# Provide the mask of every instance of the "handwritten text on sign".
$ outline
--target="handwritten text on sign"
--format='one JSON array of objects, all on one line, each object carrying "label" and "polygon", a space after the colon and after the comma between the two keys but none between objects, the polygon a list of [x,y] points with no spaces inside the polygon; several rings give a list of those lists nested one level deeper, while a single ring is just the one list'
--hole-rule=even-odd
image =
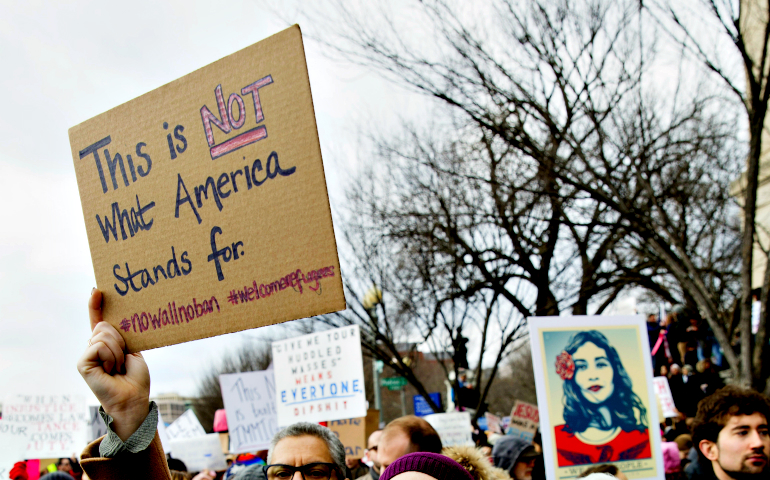
[{"label": "handwritten text on sign", "polygon": [[199,421],[197,417],[191,409],[188,409],[166,428],[166,434],[170,441],[171,440],[194,438],[207,435]]},{"label": "handwritten text on sign", "polygon": [[280,426],[286,426],[299,421],[317,422],[366,416],[366,406],[359,326],[349,326],[272,343],[272,350],[275,372],[278,420]]},{"label": "handwritten text on sign", "polygon": [[70,141],[97,283],[105,296],[104,319],[120,330],[131,352],[345,309],[336,248],[300,29],[295,26],[70,129]]},{"label": "handwritten text on sign", "polygon": [[469,412],[452,412],[448,413],[438,413],[425,416],[424,419],[430,423],[440,436],[443,446],[473,445],[471,418]]},{"label": "handwritten text on sign", "polygon": [[89,417],[84,397],[72,395],[15,395],[7,397],[3,407],[3,421],[12,424],[29,425],[29,442],[27,446],[26,458],[49,458],[68,457],[74,452],[80,452],[85,446],[90,433],[88,425]]},{"label": "handwritten text on sign", "polygon": [[275,382],[273,370],[220,375],[219,380],[226,413],[230,437],[230,453],[243,453],[267,449],[273,436],[279,430],[276,406]]}]

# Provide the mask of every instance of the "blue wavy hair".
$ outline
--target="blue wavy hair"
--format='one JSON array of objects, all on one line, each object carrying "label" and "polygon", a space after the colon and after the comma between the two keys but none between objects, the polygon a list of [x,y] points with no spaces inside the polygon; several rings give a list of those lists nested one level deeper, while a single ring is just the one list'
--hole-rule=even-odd
[{"label": "blue wavy hair", "polygon": [[[571,355],[584,344],[589,342],[604,350],[613,369],[613,382],[614,390],[610,397],[601,404],[594,404],[585,399],[575,381],[575,376],[571,379],[564,381],[563,388],[563,417],[566,424],[564,430],[570,433],[577,433],[582,432],[592,425],[603,430],[608,430],[617,426],[627,433],[636,430],[644,432],[647,428],[647,412],[639,397],[633,392],[631,380],[624,368],[617,352],[609,343],[606,337],[598,331],[592,330],[575,333],[570,339],[564,350]],[[602,406],[609,407],[610,417],[609,423],[599,411]]]}]

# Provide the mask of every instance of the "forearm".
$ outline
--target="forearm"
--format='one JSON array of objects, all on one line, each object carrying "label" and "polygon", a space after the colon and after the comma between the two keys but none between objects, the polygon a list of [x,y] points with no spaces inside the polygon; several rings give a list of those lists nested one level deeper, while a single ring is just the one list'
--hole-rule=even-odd
[{"label": "forearm", "polygon": [[[148,448],[156,434],[158,419],[158,411],[157,406],[153,401],[146,407],[144,416],[136,426],[136,419],[131,423],[127,423],[127,417],[115,418],[100,408],[100,414],[108,429],[107,433],[100,444],[99,451],[102,457],[114,457],[124,452],[137,453]],[[132,419],[139,415],[134,413]]]}]

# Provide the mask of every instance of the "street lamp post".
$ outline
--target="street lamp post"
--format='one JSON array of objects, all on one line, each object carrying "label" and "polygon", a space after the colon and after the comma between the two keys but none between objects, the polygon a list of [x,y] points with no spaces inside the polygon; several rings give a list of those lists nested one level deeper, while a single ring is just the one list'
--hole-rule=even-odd
[{"label": "street lamp post", "polygon": [[[379,332],[378,318],[376,309],[377,305],[382,303],[382,291],[374,284],[367,292],[364,297],[362,304],[369,316],[372,324],[372,328],[375,333]],[[375,407],[379,413],[379,418],[378,429],[383,422],[383,418],[379,375],[382,371],[384,365],[382,361],[374,359],[373,364],[373,384],[375,400]],[[376,344],[376,336],[375,341]]]}]

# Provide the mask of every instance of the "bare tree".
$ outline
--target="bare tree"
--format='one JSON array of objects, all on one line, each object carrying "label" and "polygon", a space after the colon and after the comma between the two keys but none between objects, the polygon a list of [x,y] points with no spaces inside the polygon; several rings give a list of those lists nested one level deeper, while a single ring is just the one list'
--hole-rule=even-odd
[{"label": "bare tree", "polygon": [[[748,126],[748,150],[745,160],[745,173],[741,179],[742,186],[743,230],[741,246],[741,294],[739,308],[740,348],[738,352],[720,340],[741,382],[769,392],[767,343],[768,293],[770,286],[770,272],[766,272],[761,287],[762,308],[757,338],[752,343],[751,328],[752,279],[754,247],[757,237],[756,213],[760,163],[770,90],[768,83],[770,60],[768,53],[770,38],[770,6],[766,0],[709,0],[678,2],[653,1],[645,2],[651,14],[683,49],[699,62],[706,72],[718,79],[742,106]],[[703,290],[694,285],[693,297],[705,296]],[[713,310],[706,300],[698,300],[700,308]],[[704,26],[712,35],[703,36]],[[734,68],[737,63],[741,68]]]},{"label": "bare tree", "polygon": [[269,344],[254,344],[244,343],[236,350],[226,352],[220,365],[211,367],[199,381],[197,396],[195,403],[195,411],[202,425],[206,431],[211,432],[213,427],[214,417],[216,410],[224,408],[219,379],[221,374],[255,371],[261,371],[267,369],[272,361],[272,352]]},{"label": "bare tree", "polygon": [[[446,269],[474,266],[476,271],[463,277],[468,286],[491,290],[525,315],[555,312],[571,298],[574,312],[583,313],[596,295],[603,295],[605,306],[623,289],[636,284],[667,299],[696,305],[714,332],[735,375],[747,384],[753,378],[746,370],[751,341],[746,306],[746,274],[752,267],[744,236],[742,261],[737,255],[738,229],[733,217],[736,205],[727,195],[730,180],[736,176],[743,145],[738,140],[736,106],[707,83],[687,82],[684,74],[670,83],[678,88],[666,89],[651,76],[656,45],[642,40],[658,36],[657,23],[643,23],[643,4],[638,1],[495,1],[489,10],[446,1],[409,2],[414,23],[420,21],[424,31],[413,44],[404,30],[410,25],[384,7],[365,17],[337,2],[337,13],[345,20],[332,30],[338,36],[328,41],[345,58],[370,66],[434,98],[451,109],[464,122],[452,139],[475,135],[459,156],[449,149],[434,157],[429,149],[411,157],[415,165],[430,166],[436,157],[445,161],[433,170],[446,176],[443,181],[423,182],[434,210],[413,208],[404,230],[388,229],[388,239],[419,238],[432,255],[437,244],[453,261],[445,261]],[[748,54],[742,57],[758,81],[749,80],[751,96],[741,97],[746,105],[764,96],[765,53],[758,68]],[[476,239],[496,239],[483,212],[486,205],[503,206],[496,218],[510,248],[494,248]],[[492,193],[487,204],[475,197],[472,187],[441,195],[454,176],[485,184]],[[743,364],[733,344],[729,327],[736,294],[744,299],[741,322]],[[502,180],[495,168],[473,169],[468,150],[487,165],[509,172]],[[741,45],[738,16],[724,26]],[[422,198],[402,196],[403,215]],[[461,156],[468,170],[453,171],[453,161]],[[666,54],[675,58],[682,50],[669,42]],[[455,212],[475,206],[458,222]],[[755,385],[767,377],[755,367]],[[516,290],[523,284],[533,289],[522,295]],[[397,215],[381,216],[385,227]],[[756,145],[749,144],[749,156],[758,155]],[[764,346],[754,349],[754,357],[763,356]],[[440,243],[442,237],[455,241],[450,247]],[[471,237],[460,236],[461,227],[466,227]],[[530,309],[522,299],[535,298]],[[495,195],[504,186],[509,196]]]}]

